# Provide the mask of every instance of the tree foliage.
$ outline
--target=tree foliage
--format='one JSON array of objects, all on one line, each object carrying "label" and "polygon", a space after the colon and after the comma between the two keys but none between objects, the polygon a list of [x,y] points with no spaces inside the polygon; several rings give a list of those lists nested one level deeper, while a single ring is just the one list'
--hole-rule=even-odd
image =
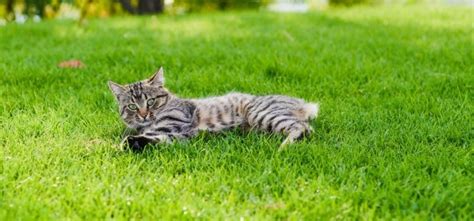
[{"label": "tree foliage", "polygon": [[[114,14],[125,11],[131,14],[145,14],[162,13],[165,9],[165,0],[0,0],[0,16],[10,20],[15,20],[15,14],[25,14],[30,16],[37,15],[43,18],[54,17],[60,8],[61,4],[69,4],[79,9],[81,18],[88,16],[104,16]],[[233,8],[233,9],[254,8],[267,4],[272,0],[185,0],[175,0],[171,8],[183,8],[187,11],[222,10]],[[116,10],[118,6],[120,9]]]}]

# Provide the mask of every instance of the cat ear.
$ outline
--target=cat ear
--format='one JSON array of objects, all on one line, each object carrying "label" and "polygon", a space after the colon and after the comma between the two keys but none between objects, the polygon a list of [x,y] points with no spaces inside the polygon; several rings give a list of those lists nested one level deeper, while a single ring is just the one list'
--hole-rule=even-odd
[{"label": "cat ear", "polygon": [[121,85],[111,81],[108,81],[108,85],[110,89],[117,98],[119,97],[119,95],[125,92],[125,88]]},{"label": "cat ear", "polygon": [[154,86],[163,86],[164,84],[164,74],[163,67],[160,67],[160,68],[153,76],[148,79],[148,83],[149,83]]}]

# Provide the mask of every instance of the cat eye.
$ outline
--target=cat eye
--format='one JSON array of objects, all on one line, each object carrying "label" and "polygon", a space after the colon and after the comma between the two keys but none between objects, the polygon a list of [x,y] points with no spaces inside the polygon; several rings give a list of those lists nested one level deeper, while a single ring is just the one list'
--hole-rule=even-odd
[{"label": "cat eye", "polygon": [[147,105],[150,106],[154,105],[155,101],[155,98],[152,98],[147,100]]},{"label": "cat eye", "polygon": [[130,104],[126,106],[130,109],[130,110],[135,111],[138,109],[137,105],[133,104]]}]

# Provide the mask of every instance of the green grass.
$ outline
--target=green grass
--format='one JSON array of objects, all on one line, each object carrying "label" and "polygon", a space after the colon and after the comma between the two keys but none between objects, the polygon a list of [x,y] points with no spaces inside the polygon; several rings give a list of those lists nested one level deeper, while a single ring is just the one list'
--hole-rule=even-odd
[{"label": "green grass", "polygon": [[[474,208],[473,173],[474,103],[474,78],[472,8],[352,8],[305,14],[276,14],[265,12],[241,12],[149,17],[132,17],[92,20],[83,28],[70,21],[50,21],[0,27],[0,113],[1,175],[0,220],[103,219],[177,219],[244,220],[385,219],[472,219]],[[313,124],[317,133],[283,152],[276,151],[283,137],[259,133],[243,133],[236,131],[218,135],[202,134],[189,142],[157,147],[140,154],[120,151],[116,148],[124,127],[118,116],[114,99],[106,85],[107,80],[126,83],[146,78],[160,66],[165,66],[168,88],[183,97],[201,97],[239,91],[257,94],[286,94],[321,103],[321,115]],[[87,66],[82,69],[59,69],[56,63],[67,59],[81,59]]]}]

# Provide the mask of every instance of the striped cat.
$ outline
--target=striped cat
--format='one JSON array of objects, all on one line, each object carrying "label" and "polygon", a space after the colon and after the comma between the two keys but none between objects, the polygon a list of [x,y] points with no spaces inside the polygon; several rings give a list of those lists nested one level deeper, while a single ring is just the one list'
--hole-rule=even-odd
[{"label": "striped cat", "polygon": [[273,133],[282,133],[287,136],[281,147],[291,143],[312,131],[308,121],[318,116],[319,105],[314,103],[307,103],[300,99],[280,95],[258,96],[240,93],[230,93],[223,96],[200,99],[183,99],[176,96],[164,87],[164,79],[163,70],[161,67],[151,78],[124,86],[110,81],[108,83],[119,104],[119,114],[127,126],[136,130],[138,134],[125,137],[122,143],[134,150],[140,150],[150,143],[168,143],[176,139],[188,139],[194,136],[201,130],[218,132],[237,127],[249,129],[256,129]]}]

